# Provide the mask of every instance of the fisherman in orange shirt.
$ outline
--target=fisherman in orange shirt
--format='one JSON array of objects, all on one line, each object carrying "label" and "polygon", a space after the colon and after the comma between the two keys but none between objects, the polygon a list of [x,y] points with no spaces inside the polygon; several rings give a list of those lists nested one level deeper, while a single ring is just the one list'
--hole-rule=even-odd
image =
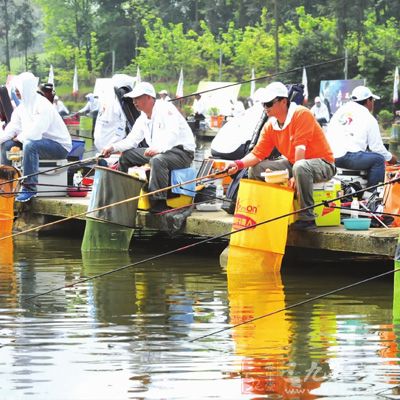
[{"label": "fisherman in orange shirt", "polygon": [[[261,173],[267,170],[275,171],[288,169],[289,173],[289,186],[296,190],[301,209],[306,208],[298,214],[299,219],[291,226],[296,230],[308,230],[316,227],[315,221],[313,193],[313,183],[328,181],[335,175],[336,171],[333,154],[322,129],[310,111],[306,108],[288,100],[288,89],[282,82],[273,82],[266,87],[261,99],[266,113],[269,118],[262,130],[259,140],[251,152],[241,159],[230,163],[229,173],[232,174],[244,168],[250,167],[249,172],[249,178],[253,179],[262,180]],[[274,147],[284,156],[276,160],[267,160]]]}]

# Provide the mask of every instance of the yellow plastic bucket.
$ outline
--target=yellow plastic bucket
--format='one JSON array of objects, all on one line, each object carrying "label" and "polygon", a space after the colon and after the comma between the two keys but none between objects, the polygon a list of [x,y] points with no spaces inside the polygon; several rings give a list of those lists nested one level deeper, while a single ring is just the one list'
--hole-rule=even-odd
[{"label": "yellow plastic bucket", "polygon": [[[279,272],[282,264],[283,254],[265,251],[230,245],[228,253],[227,269],[228,273],[251,274],[270,274]],[[251,259],[251,263],[247,262]]]},{"label": "yellow plastic bucket", "polygon": [[252,225],[276,218],[291,212],[293,208],[293,204],[294,190],[280,185],[270,184],[258,181],[242,179],[240,184],[232,228],[232,231],[237,231],[243,228],[249,228],[231,235],[230,244],[232,245],[281,254],[284,255],[287,237],[287,230],[289,222],[289,217],[285,217],[251,228]]}]

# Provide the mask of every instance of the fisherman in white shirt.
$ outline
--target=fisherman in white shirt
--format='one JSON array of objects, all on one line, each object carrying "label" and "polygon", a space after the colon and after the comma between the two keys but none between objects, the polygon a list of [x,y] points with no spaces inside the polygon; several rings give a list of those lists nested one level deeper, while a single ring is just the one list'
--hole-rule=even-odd
[{"label": "fisherman in white shirt", "polygon": [[38,83],[38,79],[31,72],[24,72],[15,79],[16,94],[20,98],[21,102],[11,115],[11,119],[0,137],[2,160],[4,164],[10,165],[10,161],[6,157],[6,152],[15,146],[23,148],[23,173],[27,176],[24,180],[22,189],[15,201],[24,202],[29,201],[32,197],[36,197],[37,191],[36,186],[38,182],[38,175],[30,176],[28,175],[35,174],[39,171],[39,158],[44,159],[62,159],[66,158],[72,147],[72,142],[71,137],[65,124],[55,108],[46,98],[36,92]]},{"label": "fisherman in white shirt", "polygon": [[[116,94],[110,96],[107,91],[107,94],[100,98],[100,106],[94,130],[94,143],[97,150],[100,151],[107,146],[126,138],[126,130],[127,120]],[[112,88],[120,88],[126,86],[131,89],[134,84],[134,78],[125,74],[115,74],[111,79]]]},{"label": "fisherman in white shirt", "polygon": [[[169,175],[171,170],[186,168],[190,166],[194,158],[195,142],[192,131],[184,118],[173,104],[160,100],[156,100],[156,94],[152,85],[147,82],[141,82],[130,92],[124,95],[133,99],[133,103],[141,113],[127,137],[122,140],[104,148],[102,154],[107,158],[113,153],[122,152],[119,162],[119,169],[126,173],[131,166],[139,166],[149,163],[151,167],[149,183],[149,191],[153,192],[169,186]],[[151,207],[150,211],[156,213],[163,211],[168,208],[166,203],[167,191],[162,191],[150,197]],[[145,139],[148,147],[137,147]]]},{"label": "fisherman in white shirt", "polygon": [[170,96],[169,96],[167,91],[164,89],[160,91],[159,94],[160,99],[164,101],[169,101],[171,100]]},{"label": "fisherman in white shirt", "polygon": [[194,114],[195,122],[194,128],[199,131],[200,125],[200,121],[201,121],[205,120],[206,108],[205,104],[203,99],[199,93],[195,94],[195,99],[193,103],[192,109]]},{"label": "fisherman in white shirt", "polygon": [[391,164],[397,163],[397,158],[388,151],[384,146],[377,121],[372,114],[375,100],[381,98],[372,93],[370,89],[364,86],[358,86],[352,91],[351,100],[339,108],[333,116],[328,127],[327,136],[335,157],[335,165],[340,168],[344,168],[356,170],[364,170],[368,171],[368,186],[374,186],[384,181],[385,171],[385,161]]},{"label": "fisherman in white shirt", "polygon": [[329,121],[330,120],[330,116],[328,108],[321,100],[319,96],[317,96],[314,101],[314,105],[310,110],[317,120],[318,122],[321,126],[326,125]]}]

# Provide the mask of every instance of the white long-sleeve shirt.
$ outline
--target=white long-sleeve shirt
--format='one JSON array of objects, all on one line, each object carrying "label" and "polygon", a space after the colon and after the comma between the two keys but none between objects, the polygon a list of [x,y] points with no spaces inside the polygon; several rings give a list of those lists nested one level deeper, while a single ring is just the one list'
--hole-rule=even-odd
[{"label": "white long-sleeve shirt", "polygon": [[332,149],[335,158],[343,157],[348,152],[353,152],[366,151],[368,147],[370,151],[380,154],[388,161],[392,158],[392,155],[384,146],[377,121],[365,106],[359,104],[353,101],[350,101],[339,108],[333,116],[328,126],[327,137]]},{"label": "white long-sleeve shirt", "polygon": [[53,105],[43,96],[36,94],[33,107],[33,113],[28,113],[23,102],[13,111],[10,121],[0,136],[0,144],[15,137],[19,141],[23,143],[29,140],[39,140],[43,138],[47,138],[59,143],[69,152],[72,148],[72,139],[64,122]]},{"label": "white long-sleeve shirt", "polygon": [[126,124],[126,118],[116,97],[110,104],[105,104],[99,112],[94,130],[94,140],[97,150],[100,151],[105,147],[121,140],[125,138],[126,134],[125,130]]},{"label": "white long-sleeve shirt", "polygon": [[143,111],[136,121],[131,131],[126,138],[113,144],[114,151],[118,152],[122,152],[132,148],[136,148],[144,138],[150,147],[157,150],[161,153],[165,152],[178,145],[182,145],[185,150],[191,151],[195,151],[195,142],[193,134],[188,124],[182,115],[172,103],[159,100],[155,101],[150,120]]},{"label": "white long-sleeve shirt", "polygon": [[325,118],[326,122],[329,122],[330,118],[328,107],[323,103],[319,103],[321,104],[318,106],[316,104],[312,107],[310,111],[311,111],[317,120],[320,119]]}]

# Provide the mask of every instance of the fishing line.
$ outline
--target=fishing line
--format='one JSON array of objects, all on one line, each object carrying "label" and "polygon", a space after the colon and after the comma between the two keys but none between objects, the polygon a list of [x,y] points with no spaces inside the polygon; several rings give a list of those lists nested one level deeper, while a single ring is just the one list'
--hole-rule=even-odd
[{"label": "fishing line", "polygon": [[303,70],[304,67],[309,69],[336,62],[341,61],[345,59],[345,57],[341,57],[334,59],[330,60],[295,68],[286,71],[278,72],[261,77],[247,80],[223,86],[216,88],[206,90],[177,98],[171,99],[167,101],[174,101],[186,99],[199,94],[199,95],[210,92],[248,83],[255,81],[264,80],[273,77],[277,76],[291,73]]},{"label": "fishing line", "polygon": [[[214,240],[231,236],[233,234],[257,227],[286,217],[292,216],[318,206],[324,205],[324,202],[311,206],[307,207],[266,220],[222,234],[201,240],[198,242],[190,244],[153,256],[147,258],[100,274],[87,278],[79,280],[70,284],[58,287],[29,297],[23,300],[29,301],[35,298],[61,290],[73,287],[80,284],[117,272],[151,261],[156,260],[165,256],[188,250],[189,249]],[[392,183],[392,180],[384,183],[381,183],[374,186],[382,186]],[[398,182],[400,178],[395,178],[393,182]],[[345,197],[345,195],[334,199],[335,200]],[[226,330],[232,328],[224,328]]]},{"label": "fishing line", "polygon": [[98,207],[92,210],[83,212],[55,221],[35,227],[19,232],[6,236],[0,237],[0,241],[12,237],[18,236],[27,233],[35,231],[47,227],[73,219],[81,217],[86,216],[91,213],[99,211],[139,199],[145,197],[159,193],[168,190],[198,181],[205,178],[216,177],[221,175],[227,175],[227,169],[223,170],[223,171],[210,174],[209,175],[173,185],[150,192],[144,193],[140,195],[109,204],[104,206]]},{"label": "fishing line", "polygon": [[206,334],[193,339],[189,340],[190,343],[233,329],[237,327],[245,325],[259,320],[267,317],[273,315],[286,311],[317,300],[342,291],[374,280],[400,271],[400,268],[398,268],[393,270],[382,273],[348,285],[338,288],[333,290],[293,304],[282,308],[257,317],[252,318],[237,324]]}]

